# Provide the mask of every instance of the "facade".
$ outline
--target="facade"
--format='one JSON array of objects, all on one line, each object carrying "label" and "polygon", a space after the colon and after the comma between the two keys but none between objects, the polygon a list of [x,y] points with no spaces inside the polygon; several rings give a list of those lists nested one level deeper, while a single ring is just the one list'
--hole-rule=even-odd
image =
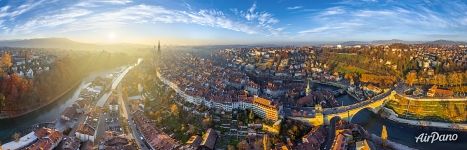
[{"label": "facade", "polygon": [[341,130],[338,130],[336,131],[336,135],[335,137],[332,145],[331,150],[346,150],[347,148],[347,139],[343,132],[345,131]]},{"label": "facade", "polygon": [[79,124],[77,129],[75,133],[75,136],[83,142],[88,141],[94,142],[94,141],[96,137],[98,125],[99,120],[98,113],[94,111],[95,112],[90,112],[92,113],[88,115],[83,123]]},{"label": "facade", "polygon": [[435,85],[433,86],[428,90],[427,95],[429,97],[452,97],[454,94],[455,93],[449,90],[444,89],[440,89]]},{"label": "facade", "polygon": [[279,109],[278,105],[267,99],[256,96],[255,96],[253,100],[252,109],[253,107],[253,112],[257,115],[265,119],[276,121],[279,119]]}]

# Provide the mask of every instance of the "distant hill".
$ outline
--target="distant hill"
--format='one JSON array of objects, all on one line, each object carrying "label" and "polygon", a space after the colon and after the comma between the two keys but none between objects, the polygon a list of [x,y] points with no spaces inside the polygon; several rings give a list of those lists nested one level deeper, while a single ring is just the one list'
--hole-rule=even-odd
[{"label": "distant hill", "polygon": [[398,43],[405,44],[419,44],[423,42],[417,41],[407,41],[396,39],[392,39],[390,40],[376,40],[371,42],[372,44],[377,45],[386,45]]},{"label": "distant hill", "polygon": [[371,44],[369,42],[361,41],[349,41],[341,43],[341,45],[347,46],[360,45],[366,45]]},{"label": "distant hill", "polygon": [[442,40],[441,40],[435,40],[437,41],[426,42],[423,44],[439,45],[467,45],[467,42],[459,41]]},{"label": "distant hill", "polygon": [[391,40],[383,40],[365,41],[348,41],[340,43],[340,44],[345,46],[360,45],[388,45],[397,43],[404,44],[423,44],[442,45],[463,45],[467,44],[467,42],[459,41],[440,40],[432,41],[406,41],[397,39],[393,39]]},{"label": "distant hill", "polygon": [[6,40],[0,41],[0,47],[11,47],[34,48],[53,48],[62,49],[85,50],[112,50],[133,49],[147,48],[151,47],[147,45],[131,44],[124,43],[110,44],[99,44],[85,43],[69,40],[71,39],[63,38],[38,38],[36,39],[13,40]]}]

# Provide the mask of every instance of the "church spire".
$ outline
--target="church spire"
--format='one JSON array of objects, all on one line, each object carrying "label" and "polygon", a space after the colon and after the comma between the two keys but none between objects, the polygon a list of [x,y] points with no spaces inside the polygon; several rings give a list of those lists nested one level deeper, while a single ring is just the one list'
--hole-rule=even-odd
[{"label": "church spire", "polygon": [[308,97],[309,94],[311,94],[310,82],[311,81],[307,80],[307,87],[305,93]]}]

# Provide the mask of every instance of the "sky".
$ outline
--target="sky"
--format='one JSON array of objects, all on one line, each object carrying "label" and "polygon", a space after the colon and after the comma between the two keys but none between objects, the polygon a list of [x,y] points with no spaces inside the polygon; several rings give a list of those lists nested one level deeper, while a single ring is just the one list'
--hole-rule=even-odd
[{"label": "sky", "polygon": [[425,1],[411,0],[407,1],[385,0],[346,0],[342,1],[324,0],[258,0],[254,1],[242,0],[75,0],[0,0],[0,40],[57,37],[63,37],[82,42],[101,43],[113,43],[122,42],[129,43],[150,44],[157,40],[167,44],[183,45],[216,44],[243,44],[286,42],[364,41],[397,39],[415,41],[425,41],[443,39],[461,41],[467,41],[467,0],[441,0]]}]

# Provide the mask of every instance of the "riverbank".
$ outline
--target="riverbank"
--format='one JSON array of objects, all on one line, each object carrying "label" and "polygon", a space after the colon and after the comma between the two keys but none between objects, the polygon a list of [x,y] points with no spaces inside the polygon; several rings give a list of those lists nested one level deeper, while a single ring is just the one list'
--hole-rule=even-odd
[{"label": "riverbank", "polygon": [[72,86],[59,94],[55,96],[51,99],[47,101],[45,102],[47,103],[40,103],[43,105],[39,105],[39,106],[32,109],[28,109],[25,111],[19,113],[11,114],[10,115],[3,113],[5,112],[0,113],[0,119],[5,119],[16,118],[30,113],[38,110],[56,101],[64,96],[68,93],[70,92],[82,83],[82,80],[79,80],[73,84],[72,85]]},{"label": "riverbank", "polygon": [[97,77],[107,75],[116,71],[120,70],[123,66],[118,67],[109,69],[90,73],[90,74],[82,79],[81,84],[76,87],[72,88],[72,90],[65,94],[61,97],[47,105],[30,113],[14,118],[0,119],[0,140],[3,143],[10,140],[11,135],[16,132],[24,131],[38,123],[49,122],[54,122],[61,123],[56,121],[59,120],[61,114],[66,108],[70,106],[78,99],[80,94],[82,90],[89,86],[92,81]]},{"label": "riverbank", "polygon": [[404,124],[415,126],[427,127],[431,127],[440,128],[457,130],[465,132],[467,131],[467,124],[459,123],[452,123],[440,122],[421,120],[412,120],[401,118],[399,118],[397,114],[393,111],[387,108],[383,107],[384,114],[385,113],[389,115],[387,116],[380,116],[386,118],[392,121]]}]

